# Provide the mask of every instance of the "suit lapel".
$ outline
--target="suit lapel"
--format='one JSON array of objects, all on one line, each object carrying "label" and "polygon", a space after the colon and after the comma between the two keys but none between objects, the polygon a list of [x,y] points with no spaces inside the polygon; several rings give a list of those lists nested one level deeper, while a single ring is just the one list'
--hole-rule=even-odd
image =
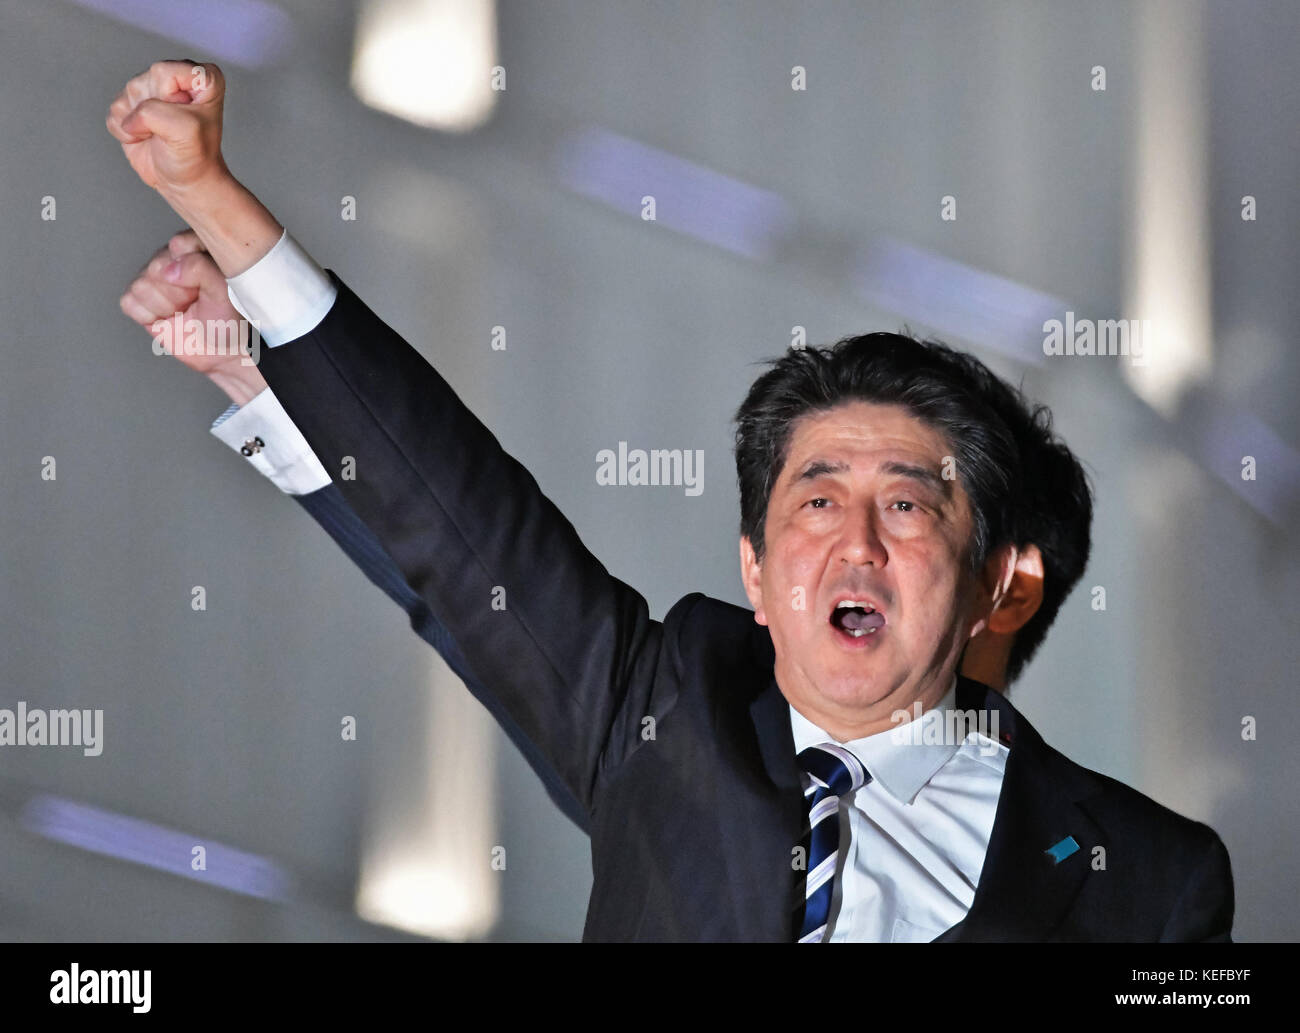
[{"label": "suit lapel", "polygon": [[[964,678],[959,680],[958,705],[963,709],[984,709],[997,714],[999,737],[1010,747],[991,837],[972,906],[965,919],[937,938],[935,942],[1044,941],[1061,924],[1090,870],[1091,847],[1105,842],[1101,830],[1077,803],[1096,789],[1084,772],[1050,747],[1000,693]],[[1047,850],[1071,837],[1078,847],[1058,861]]]},{"label": "suit lapel", "polygon": [[774,678],[771,641],[765,629],[755,625],[754,665],[747,683],[753,687],[741,722],[715,711],[719,729],[726,729],[725,747],[737,762],[732,768],[746,784],[722,816],[729,848],[728,892],[740,918],[742,940],[791,942],[793,938],[795,875],[791,852],[800,839],[805,812],[788,705]]},{"label": "suit lapel", "polygon": [[[965,919],[937,938],[937,942],[1044,941],[1062,923],[1090,870],[1091,847],[1106,844],[1102,831],[1077,803],[1097,789],[1086,773],[1047,745],[1001,693],[966,678],[958,678],[957,705],[962,709],[996,712],[997,732],[1009,751],[990,841],[971,908]],[[803,800],[787,703],[772,674],[770,641],[765,634],[753,678],[761,687],[748,706],[749,726],[743,745],[755,777],[732,832],[745,843],[737,856],[762,861],[740,874],[749,892],[735,903],[751,910],[743,939],[792,941],[795,879],[790,864],[792,846],[797,843],[804,819]],[[1047,850],[1071,836],[1079,848],[1057,861]]]},{"label": "suit lapel", "polygon": [[748,820],[745,831],[750,843],[749,860],[761,859],[762,868],[749,868],[749,879],[758,874],[761,884],[762,903],[754,920],[758,922],[757,938],[788,942],[794,938],[794,887],[797,878],[792,865],[794,847],[799,842],[803,824],[803,788],[794,753],[794,734],[790,728],[789,704],[768,669],[768,680],[750,705],[749,714],[763,767],[762,776],[749,795]]}]

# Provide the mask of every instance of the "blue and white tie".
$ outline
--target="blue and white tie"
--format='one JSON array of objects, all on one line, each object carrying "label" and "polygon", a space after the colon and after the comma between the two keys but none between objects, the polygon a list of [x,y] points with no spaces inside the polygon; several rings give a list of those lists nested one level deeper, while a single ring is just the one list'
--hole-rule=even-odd
[{"label": "blue and white tie", "polygon": [[804,749],[798,756],[799,765],[810,777],[810,786],[804,791],[809,810],[809,820],[802,842],[806,850],[806,877],[801,880],[796,892],[796,919],[799,911],[803,912],[798,934],[798,943],[819,943],[825,934],[830,911],[838,854],[840,797],[853,792],[871,780],[871,776],[851,752],[834,743],[824,743]]}]

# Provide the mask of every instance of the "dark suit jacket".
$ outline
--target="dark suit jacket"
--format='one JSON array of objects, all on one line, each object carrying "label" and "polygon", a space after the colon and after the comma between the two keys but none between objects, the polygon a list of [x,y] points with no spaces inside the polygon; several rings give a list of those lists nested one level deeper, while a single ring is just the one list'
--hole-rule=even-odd
[{"label": "dark suit jacket", "polygon": [[[263,351],[261,371],[327,470],[355,469],[355,479],[339,479],[340,490],[517,726],[546,758],[589,817],[594,881],[584,940],[793,940],[796,876],[790,863],[805,818],[787,703],[774,681],[772,639],[749,610],[695,593],[683,597],[660,622],[650,619],[644,597],[606,571],[528,473],[466,408],[438,373],[330,272],[339,296],[320,326],[293,342]],[[1234,904],[1226,849],[1210,827],[1182,817],[1107,776],[1080,767],[1049,746],[1002,695],[962,678],[957,702],[964,708],[994,708],[1009,754],[989,848],[970,913],[942,940],[1223,940],[1229,937]],[[1068,835],[1082,848],[1057,863],[1046,851]]]},{"label": "dark suit jacket", "polygon": [[405,610],[413,630],[439,653],[476,699],[485,706],[539,777],[553,802],[583,832],[588,832],[588,816],[538,746],[526,737],[501,701],[478,680],[446,628],[434,617],[423,599],[408,586],[401,572],[375,536],[350,507],[336,484],[331,483],[311,493],[293,496],[344,551],[370,580]]}]

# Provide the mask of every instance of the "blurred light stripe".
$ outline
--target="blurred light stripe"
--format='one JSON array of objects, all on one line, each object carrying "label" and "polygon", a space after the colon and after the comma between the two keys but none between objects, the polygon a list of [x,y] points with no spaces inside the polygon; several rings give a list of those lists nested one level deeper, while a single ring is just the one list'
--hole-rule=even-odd
[{"label": "blurred light stripe", "polygon": [[[1191,454],[1251,507],[1277,525],[1289,526],[1300,506],[1300,454],[1250,411],[1228,403],[1209,391],[1201,391],[1180,422]],[[1243,460],[1247,455],[1255,459],[1255,480],[1243,480]]]},{"label": "blurred light stripe", "polygon": [[1030,365],[1043,364],[1044,322],[1060,318],[1069,306],[1063,300],[906,243],[883,236],[869,242],[858,257],[853,279],[857,293],[871,304],[929,328]]},{"label": "blurred light stripe", "polygon": [[[292,879],[273,861],[202,837],[190,835],[149,822],[57,796],[41,794],[33,797],[24,805],[18,821],[31,832],[51,840],[142,865],[249,896],[271,900],[286,899]],[[197,846],[204,847],[206,870],[196,871],[191,868],[192,850]]]},{"label": "blurred light stripe", "polygon": [[503,864],[505,857],[498,817],[496,744],[499,733],[490,715],[437,653],[431,653],[431,683],[420,712],[408,714],[401,734],[386,737],[386,748],[375,753],[369,780],[373,790],[366,816],[355,906],[359,917],[423,936],[461,941],[484,938],[501,918],[502,870],[492,866],[498,847]]},{"label": "blurred light stripe", "polygon": [[655,221],[701,241],[756,260],[771,260],[795,223],[791,208],[780,196],[669,153],[603,129],[585,128],[565,135],[556,154],[557,173],[566,188],[607,205],[628,216],[640,219],[644,196],[655,198]]},{"label": "blurred light stripe", "polygon": [[1190,386],[1208,381],[1213,365],[1212,271],[1210,214],[1214,206],[1210,193],[1204,7],[1202,0],[1150,0],[1137,8],[1137,37],[1134,43],[1137,111],[1135,178],[1129,223],[1131,238],[1126,307],[1134,317],[1149,321],[1153,332],[1144,343],[1144,362],[1122,364],[1122,373],[1138,397],[1170,419]]},{"label": "blurred light stripe", "polygon": [[293,36],[291,19],[280,8],[263,0],[70,0],[78,5],[116,20],[195,47],[194,61],[217,60],[251,68],[270,64],[287,51]]}]

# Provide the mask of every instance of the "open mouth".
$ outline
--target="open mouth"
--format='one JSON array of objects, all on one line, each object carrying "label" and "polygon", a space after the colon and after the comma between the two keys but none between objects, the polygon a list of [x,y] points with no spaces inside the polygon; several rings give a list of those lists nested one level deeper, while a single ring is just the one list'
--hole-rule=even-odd
[{"label": "open mouth", "polygon": [[886,622],[883,614],[870,601],[850,599],[842,599],[836,603],[828,620],[836,630],[853,638],[863,638],[874,634],[884,627]]}]

